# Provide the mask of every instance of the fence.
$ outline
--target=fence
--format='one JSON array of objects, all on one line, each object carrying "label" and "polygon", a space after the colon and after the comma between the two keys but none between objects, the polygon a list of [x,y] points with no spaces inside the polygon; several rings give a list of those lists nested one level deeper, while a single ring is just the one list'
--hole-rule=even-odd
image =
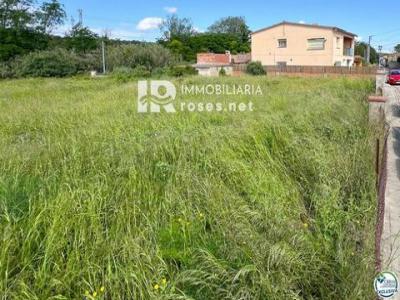
[{"label": "fence", "polygon": [[378,197],[377,206],[377,215],[375,233],[375,268],[376,272],[382,271],[381,248],[381,244],[383,229],[384,221],[385,199],[385,195],[387,176],[387,142],[390,129],[386,128],[383,140],[383,146],[381,147],[381,142],[378,138],[376,145],[376,165],[375,167],[377,175],[377,199]]},{"label": "fence", "polygon": [[[296,74],[297,75],[307,74],[316,75],[332,74],[343,75],[376,75],[378,68],[374,66],[368,67],[350,67],[328,66],[264,66],[265,71],[266,70],[267,74],[274,75]],[[233,68],[235,72],[245,72],[247,64],[234,64]]]}]

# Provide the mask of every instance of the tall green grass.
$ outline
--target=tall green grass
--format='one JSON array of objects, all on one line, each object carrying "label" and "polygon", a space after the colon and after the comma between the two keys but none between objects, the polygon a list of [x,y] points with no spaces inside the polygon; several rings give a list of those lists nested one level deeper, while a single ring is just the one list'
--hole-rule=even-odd
[{"label": "tall green grass", "polygon": [[[136,82],[121,83],[108,79],[44,79],[0,81],[0,281],[0,299],[282,299],[369,299],[373,297],[372,280],[374,273],[373,241],[375,214],[375,195],[371,131],[368,127],[365,97],[372,89],[372,81],[357,79],[310,79],[288,78],[269,79],[252,77],[204,79],[194,78],[179,79],[179,83],[249,83],[263,85],[264,97],[253,97],[255,111],[243,113],[206,113],[140,114],[136,112]],[[233,98],[237,102],[250,100],[245,96]],[[195,101],[206,97],[199,96],[190,98]]]}]

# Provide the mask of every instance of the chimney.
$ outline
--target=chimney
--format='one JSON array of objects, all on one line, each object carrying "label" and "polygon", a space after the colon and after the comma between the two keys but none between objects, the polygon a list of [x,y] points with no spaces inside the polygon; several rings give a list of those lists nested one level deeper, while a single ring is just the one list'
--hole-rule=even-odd
[{"label": "chimney", "polygon": [[228,56],[228,59],[229,63],[232,63],[232,59],[231,54],[229,50],[226,50],[225,53],[226,56]]}]

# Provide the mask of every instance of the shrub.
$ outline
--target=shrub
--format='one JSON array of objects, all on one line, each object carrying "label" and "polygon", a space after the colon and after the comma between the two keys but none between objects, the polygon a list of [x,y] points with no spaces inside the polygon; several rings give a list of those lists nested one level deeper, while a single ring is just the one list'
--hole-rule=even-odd
[{"label": "shrub", "polygon": [[226,70],[222,67],[219,71],[219,76],[226,76],[227,74],[226,75]]},{"label": "shrub", "polygon": [[122,67],[115,68],[113,72],[112,71],[112,76],[118,80],[121,81],[125,82],[135,78],[138,78],[149,77],[152,73],[143,66],[137,66],[136,68]]},{"label": "shrub", "polygon": [[0,63],[0,79],[11,78],[15,77],[15,72],[13,70],[11,65],[7,63]]},{"label": "shrub", "polygon": [[187,75],[197,75],[198,73],[198,71],[193,67],[189,65],[178,65],[170,67],[169,74],[171,76],[177,77],[181,77]]},{"label": "shrub", "polygon": [[98,70],[100,67],[100,62],[99,55],[92,53],[78,55],[61,48],[52,50],[32,52],[15,60],[12,64],[13,73],[14,73],[19,77],[62,77],[74,75],[80,72],[85,72],[91,70]]},{"label": "shrub", "polygon": [[72,59],[75,59],[77,64],[78,72],[84,72],[92,70],[98,70],[98,71],[102,70],[102,68],[101,55],[99,51],[93,51],[93,52],[77,55],[72,55],[75,57]]},{"label": "shrub", "polygon": [[133,76],[136,77],[149,77],[151,76],[151,72],[144,66],[139,65],[133,69]]},{"label": "shrub", "polygon": [[79,71],[79,60],[74,54],[62,49],[55,49],[57,50],[32,52],[27,55],[22,57],[16,61],[14,65],[17,76],[28,77],[26,76],[39,77],[62,77],[75,74]]},{"label": "shrub", "polygon": [[154,77],[161,77],[167,75],[168,75],[169,69],[165,67],[161,68],[160,67],[152,69],[151,74]]},{"label": "shrub", "polygon": [[251,62],[247,65],[246,69],[246,73],[253,75],[265,75],[266,73],[265,69],[264,68],[261,63],[262,62],[257,61],[255,62]]},{"label": "shrub", "polygon": [[160,45],[156,44],[130,44],[126,45],[111,46],[107,47],[107,62],[109,70],[113,70],[116,68],[124,66],[125,67],[134,68],[138,66],[144,66],[147,70],[151,70],[155,68],[164,67],[171,65],[174,61],[173,56],[169,50]]}]

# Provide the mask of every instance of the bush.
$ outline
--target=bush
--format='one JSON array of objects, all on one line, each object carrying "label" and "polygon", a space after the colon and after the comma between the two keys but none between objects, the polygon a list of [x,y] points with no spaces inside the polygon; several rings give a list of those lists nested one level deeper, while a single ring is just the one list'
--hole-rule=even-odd
[{"label": "bush", "polygon": [[226,70],[222,67],[219,71],[219,76],[226,76],[227,74],[226,75]]},{"label": "bush", "polygon": [[93,52],[77,55],[72,55],[75,57],[72,59],[75,59],[77,64],[78,72],[86,72],[92,70],[102,71],[102,68],[101,55],[100,51],[93,51]]},{"label": "bush", "polygon": [[167,75],[168,75],[169,70],[170,69],[165,67],[161,68],[157,67],[159,68],[155,68],[151,71],[151,75],[155,77],[161,77]]},{"label": "bush", "polygon": [[72,75],[77,73],[79,69],[79,60],[74,54],[62,49],[55,49],[57,50],[32,52],[27,55],[22,57],[15,62],[14,65],[17,76],[26,77],[30,76],[33,77],[62,77]]},{"label": "bush", "polygon": [[6,63],[0,63],[0,79],[11,78],[15,77],[15,73],[10,64]]},{"label": "bush", "polygon": [[13,72],[19,77],[62,77],[74,75],[80,72],[85,72],[91,70],[98,70],[100,66],[99,56],[94,53],[77,55],[64,49],[53,49],[55,50],[39,51],[30,53],[15,60],[12,64]]},{"label": "bush", "polygon": [[255,62],[251,62],[247,65],[246,69],[246,73],[253,75],[265,75],[266,73],[265,69],[264,68],[261,63],[262,62],[257,61]]},{"label": "bush", "polygon": [[150,77],[152,73],[143,66],[137,66],[136,68],[122,67],[115,68],[113,72],[112,71],[112,76],[118,80],[121,81],[125,82],[136,78],[143,78]]},{"label": "bush", "polygon": [[197,75],[198,73],[198,71],[193,67],[189,65],[178,65],[170,67],[169,71],[169,75],[172,76],[177,77],[181,77],[187,75]]},{"label": "bush", "polygon": [[172,65],[174,61],[173,56],[169,50],[160,45],[156,44],[130,44],[126,45],[111,46],[107,47],[107,62],[109,70],[113,70],[116,68],[124,66],[125,67],[134,68],[138,66],[144,66],[147,70],[151,70],[155,68],[160,68]]}]

